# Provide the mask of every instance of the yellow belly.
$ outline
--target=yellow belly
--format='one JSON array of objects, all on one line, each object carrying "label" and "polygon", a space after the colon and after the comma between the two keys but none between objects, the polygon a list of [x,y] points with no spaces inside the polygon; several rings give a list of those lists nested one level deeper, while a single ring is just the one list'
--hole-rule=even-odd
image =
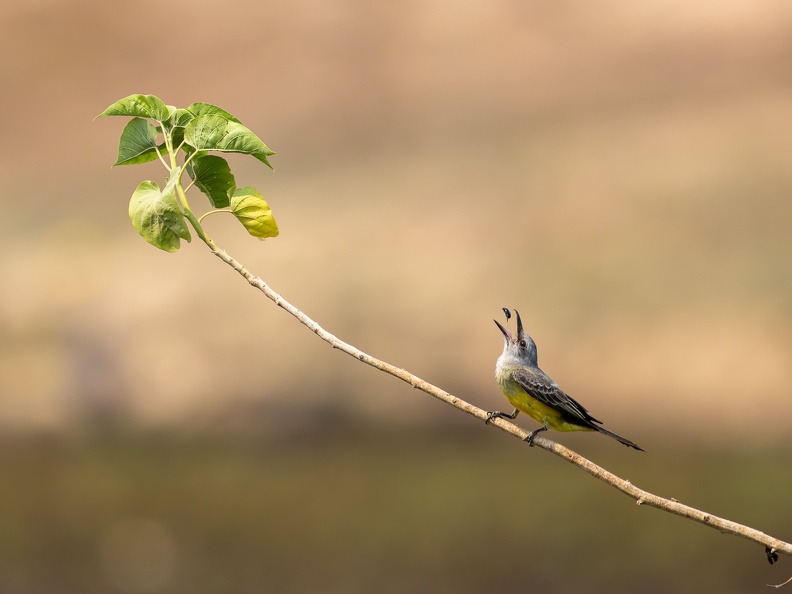
[{"label": "yellow belly", "polygon": [[512,406],[534,419],[549,429],[565,432],[574,431],[593,431],[591,427],[569,421],[567,417],[557,410],[543,403],[526,392],[515,382],[511,380],[499,382],[504,394]]}]

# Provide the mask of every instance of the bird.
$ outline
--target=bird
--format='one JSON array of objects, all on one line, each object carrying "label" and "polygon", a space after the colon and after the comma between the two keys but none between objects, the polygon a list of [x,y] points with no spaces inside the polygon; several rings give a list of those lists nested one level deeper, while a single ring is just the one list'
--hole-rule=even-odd
[{"label": "bird", "polygon": [[[642,451],[646,451],[633,442],[602,427],[602,422],[595,418],[579,403],[565,392],[544,372],[538,367],[537,348],[535,342],[525,331],[518,311],[514,309],[517,321],[517,335],[512,335],[507,328],[500,324],[497,320],[493,320],[503,334],[504,348],[496,364],[495,375],[502,392],[514,409],[511,414],[499,411],[488,412],[485,424],[496,418],[515,419],[519,412],[523,412],[540,423],[541,427],[530,432],[524,440],[533,447],[533,439],[538,433],[551,429],[564,432],[571,431],[595,431],[611,437],[624,445]],[[512,314],[507,308],[503,308],[507,326]]]}]

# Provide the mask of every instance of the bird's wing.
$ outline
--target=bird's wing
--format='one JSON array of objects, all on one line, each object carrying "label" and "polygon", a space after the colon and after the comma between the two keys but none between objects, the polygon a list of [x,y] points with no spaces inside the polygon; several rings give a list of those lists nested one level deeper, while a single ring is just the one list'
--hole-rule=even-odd
[{"label": "bird's wing", "polygon": [[553,380],[539,369],[522,368],[513,371],[512,375],[515,381],[529,394],[544,404],[587,422],[595,422],[601,424],[601,422],[590,415],[587,410],[570,396],[561,390]]}]

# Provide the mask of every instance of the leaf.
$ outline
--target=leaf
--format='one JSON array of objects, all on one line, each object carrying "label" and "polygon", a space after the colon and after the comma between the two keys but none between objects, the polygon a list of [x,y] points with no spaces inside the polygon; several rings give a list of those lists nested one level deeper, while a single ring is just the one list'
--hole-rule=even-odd
[{"label": "leaf", "polygon": [[251,187],[234,189],[230,197],[230,208],[232,213],[245,227],[252,236],[262,239],[269,237],[276,237],[279,233],[278,227],[267,203],[259,192]]},{"label": "leaf", "polygon": [[202,193],[206,195],[214,208],[223,208],[229,206],[229,191],[235,187],[235,179],[226,160],[221,157],[213,155],[203,155],[194,159],[188,168],[188,173]]},{"label": "leaf", "polygon": [[121,134],[117,159],[113,166],[137,164],[149,162],[158,158],[156,150],[157,129],[147,120],[136,117],[127,124]]},{"label": "leaf", "polygon": [[174,150],[177,150],[183,142],[184,138],[184,131],[187,124],[194,118],[193,114],[185,109],[179,108],[172,111],[169,120],[162,124],[169,132],[171,136],[171,144]]},{"label": "leaf", "polygon": [[146,95],[134,94],[118,101],[109,107],[97,117],[110,116],[126,116],[148,118],[160,122],[167,120],[170,114],[167,106],[157,97],[153,95]]},{"label": "leaf", "polygon": [[179,108],[173,110],[168,120],[164,124],[168,129],[177,128],[183,128],[196,116],[186,109]]},{"label": "leaf", "polygon": [[180,169],[176,168],[172,173],[170,179],[164,189],[160,191],[159,186],[153,181],[143,181],[134,192],[129,204],[129,215],[133,225],[140,235],[149,243],[160,249],[169,252],[176,252],[180,246],[180,238],[189,242],[191,237],[183,215],[178,205],[175,188],[179,178]]},{"label": "leaf", "polygon": [[186,109],[196,117],[204,115],[219,115],[232,122],[241,123],[241,122],[229,113],[221,108],[207,103],[197,102],[192,104]]},{"label": "leaf", "polygon": [[225,134],[226,127],[229,122],[224,117],[217,115],[204,115],[195,118],[189,122],[185,128],[184,138],[186,143],[197,150],[211,150],[215,148]]},{"label": "leaf", "polygon": [[174,151],[176,151],[180,147],[189,153],[183,144],[184,138],[184,128],[176,127],[172,129],[172,135],[171,140]]},{"label": "leaf", "polygon": [[227,120],[223,116],[215,114],[207,114],[195,118],[185,127],[185,142],[197,150],[214,150],[222,152],[232,152],[252,155],[270,167],[267,156],[274,154],[253,132],[237,122]]},{"label": "leaf", "polygon": [[226,128],[226,134],[222,140],[216,150],[249,154],[261,161],[270,168],[272,168],[266,157],[276,153],[269,149],[254,133],[244,126],[235,122],[229,122]]}]

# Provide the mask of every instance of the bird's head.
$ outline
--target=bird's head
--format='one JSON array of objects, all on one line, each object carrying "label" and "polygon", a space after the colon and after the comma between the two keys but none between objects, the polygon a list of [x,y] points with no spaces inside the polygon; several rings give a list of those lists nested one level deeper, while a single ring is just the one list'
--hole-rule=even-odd
[{"label": "bird's head", "polygon": [[504,350],[502,356],[508,358],[525,365],[537,366],[537,349],[533,340],[524,330],[519,312],[515,310],[517,322],[517,331],[516,335],[512,335],[508,328],[508,324],[511,314],[507,308],[503,308],[506,318],[506,328],[496,320],[494,321],[502,333],[504,340]]}]

